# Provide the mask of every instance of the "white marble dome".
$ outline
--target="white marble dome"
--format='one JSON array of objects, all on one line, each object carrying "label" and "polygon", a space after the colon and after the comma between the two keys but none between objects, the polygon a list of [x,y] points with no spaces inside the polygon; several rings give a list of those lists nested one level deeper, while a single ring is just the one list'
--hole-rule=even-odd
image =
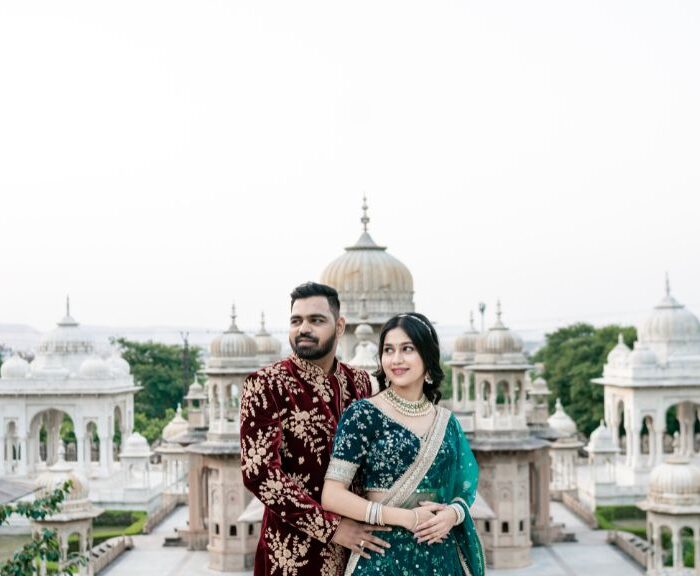
[{"label": "white marble dome", "polygon": [[235,306],[233,306],[231,317],[232,321],[228,330],[214,339],[210,345],[210,353],[213,358],[251,358],[256,356],[257,352],[257,347],[254,339],[240,330],[236,324],[236,317]]},{"label": "white marble dome", "polygon": [[177,410],[175,415],[171,420],[164,428],[162,432],[162,438],[168,442],[188,431],[188,422],[183,418],[181,406],[178,404]]},{"label": "white marble dome", "polygon": [[107,361],[107,364],[113,374],[120,376],[128,376],[130,373],[130,367],[129,363],[125,360],[117,350],[114,350],[112,354]]},{"label": "white marble dome", "polygon": [[497,321],[487,332],[479,337],[477,344],[477,352],[481,354],[491,354],[495,355],[506,354],[517,354],[522,353],[523,347],[522,339],[517,334],[506,327],[501,320],[501,307],[499,302],[497,308]]},{"label": "white marble dome", "polygon": [[600,425],[591,433],[588,444],[585,448],[588,453],[617,453],[619,450],[615,443],[612,432],[606,425],[604,420],[601,420]]},{"label": "white marble dome", "polygon": [[57,324],[57,328],[43,335],[39,343],[37,355],[41,355],[56,354],[61,355],[84,354],[92,354],[95,349],[94,339],[92,335],[83,329],[75,319],[70,315],[68,304],[66,314]]},{"label": "white marble dome", "polygon": [[29,363],[15,352],[11,357],[4,361],[0,369],[0,378],[25,378],[29,372]]},{"label": "white marble dome", "polygon": [[574,436],[577,432],[577,427],[574,421],[565,411],[559,398],[556,399],[555,411],[548,419],[549,426],[563,435],[563,436],[568,437]]},{"label": "white marble dome", "polygon": [[85,477],[74,470],[72,464],[65,461],[65,449],[61,443],[58,450],[58,459],[56,463],[51,466],[38,476],[35,482],[38,497],[44,497],[63,485],[67,481],[71,481],[71,488],[60,508],[64,509],[72,503],[82,502],[84,501],[89,504],[88,498],[89,494],[89,484]]},{"label": "white marble dome", "polygon": [[630,348],[625,344],[622,332],[618,336],[618,342],[608,355],[607,358],[607,363],[611,365],[624,365],[626,362],[631,352]]},{"label": "white marble dome", "polygon": [[658,359],[655,353],[651,349],[641,344],[638,340],[635,344],[634,350],[629,354],[628,361],[629,365],[638,367],[645,366],[654,366],[658,363]]},{"label": "white marble dome", "polygon": [[342,313],[352,323],[360,321],[364,316],[374,322],[379,318],[382,322],[395,314],[413,311],[413,278],[408,268],[395,257],[386,252],[386,247],[377,245],[367,230],[368,219],[366,202],[363,206],[364,214],[362,220],[364,230],[355,244],[345,249],[345,253],[331,262],[321,274],[320,282],[332,286],[339,292]]},{"label": "white marble dome", "polygon": [[457,359],[459,357],[470,355],[476,352],[480,334],[474,327],[473,313],[470,313],[470,322],[469,329],[456,338],[453,345],[453,358]]},{"label": "white marble dome", "polygon": [[148,442],[139,432],[133,432],[125,441],[122,447],[121,457],[139,458],[150,457],[151,453]]},{"label": "white marble dome", "polygon": [[357,326],[354,333],[358,341],[369,341],[375,333],[372,328],[369,324],[363,323]]},{"label": "white marble dome", "polygon": [[281,342],[266,331],[264,312],[261,315],[261,325],[260,330],[256,333],[254,338],[257,350],[257,355],[262,356],[272,356],[279,355],[281,351]]},{"label": "white marble dome", "polygon": [[80,377],[86,379],[103,379],[112,377],[112,372],[107,363],[99,357],[93,355],[82,362],[80,366],[79,373]]},{"label": "white marble dome", "polygon": [[643,343],[700,343],[700,322],[696,316],[677,301],[670,293],[670,289],[667,283],[665,296],[639,328],[639,340]]},{"label": "white marble dome", "polygon": [[695,505],[700,504],[700,468],[692,463],[687,458],[676,455],[672,455],[664,462],[653,469],[650,476],[648,493],[649,499],[657,503],[662,503],[680,505]]}]

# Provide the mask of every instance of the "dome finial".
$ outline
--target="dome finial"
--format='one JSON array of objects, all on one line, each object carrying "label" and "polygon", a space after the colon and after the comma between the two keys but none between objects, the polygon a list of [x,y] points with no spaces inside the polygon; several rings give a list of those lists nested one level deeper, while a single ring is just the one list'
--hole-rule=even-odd
[{"label": "dome finial", "polygon": [[237,315],[236,311],[236,307],[235,303],[232,303],[231,310],[231,324],[229,329],[228,332],[239,332],[236,322]]},{"label": "dome finial", "polygon": [[370,220],[368,213],[368,209],[366,193],[363,197],[363,206],[362,204],[363,215],[361,219],[363,226],[363,231],[368,233],[368,224]]},{"label": "dome finial", "polygon": [[70,317],[70,299],[69,295],[66,295],[66,317]]},{"label": "dome finial", "polygon": [[475,331],[474,320],[474,315],[473,310],[470,310],[469,315],[469,322],[470,330],[474,332]]},{"label": "dome finial", "polygon": [[265,315],[264,311],[261,311],[261,332],[264,332],[265,330]]},{"label": "dome finial", "polygon": [[669,297],[671,292],[670,287],[670,282],[668,270],[665,274],[665,286],[666,296]]},{"label": "dome finial", "polygon": [[499,322],[501,322],[502,312],[502,308],[500,299],[498,299],[497,302],[497,318]]}]

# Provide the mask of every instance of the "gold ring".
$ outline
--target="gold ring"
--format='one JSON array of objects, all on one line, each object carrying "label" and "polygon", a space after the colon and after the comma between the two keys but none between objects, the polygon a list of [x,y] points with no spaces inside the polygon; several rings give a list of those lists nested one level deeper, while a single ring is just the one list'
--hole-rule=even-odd
[{"label": "gold ring", "polygon": [[363,549],[365,544],[365,541],[363,540],[361,540],[359,544],[360,549]]}]

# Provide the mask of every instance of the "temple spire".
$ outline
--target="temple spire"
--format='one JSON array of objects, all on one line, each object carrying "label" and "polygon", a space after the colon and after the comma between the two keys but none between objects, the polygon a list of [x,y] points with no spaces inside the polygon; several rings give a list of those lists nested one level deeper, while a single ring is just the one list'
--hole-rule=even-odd
[{"label": "temple spire", "polygon": [[365,233],[368,232],[368,224],[370,220],[368,213],[368,208],[366,195],[363,195],[363,206],[362,204],[363,215],[361,219],[363,226],[363,230]]}]

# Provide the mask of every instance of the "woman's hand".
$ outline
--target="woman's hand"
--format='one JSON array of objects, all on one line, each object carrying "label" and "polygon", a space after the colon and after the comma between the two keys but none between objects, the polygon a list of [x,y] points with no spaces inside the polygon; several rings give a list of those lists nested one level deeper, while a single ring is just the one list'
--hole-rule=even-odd
[{"label": "woman's hand", "polygon": [[422,506],[416,510],[429,512],[432,517],[423,521],[419,513],[421,520],[413,531],[418,543],[426,542],[430,544],[439,542],[446,538],[450,531],[457,524],[457,517],[455,512],[452,508],[442,504],[437,504],[426,502],[421,502]]}]

